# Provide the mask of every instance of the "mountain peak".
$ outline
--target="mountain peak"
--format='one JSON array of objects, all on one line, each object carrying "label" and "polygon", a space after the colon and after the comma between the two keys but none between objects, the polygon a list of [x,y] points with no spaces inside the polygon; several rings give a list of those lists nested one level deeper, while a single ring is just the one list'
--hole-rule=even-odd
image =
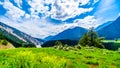
[{"label": "mountain peak", "polygon": [[50,40],[63,40],[67,39],[72,40],[79,40],[82,36],[82,35],[88,31],[87,29],[80,27],[73,27],[75,28],[70,29],[72,28],[67,29],[62,32],[58,34],[51,38],[53,39]]}]

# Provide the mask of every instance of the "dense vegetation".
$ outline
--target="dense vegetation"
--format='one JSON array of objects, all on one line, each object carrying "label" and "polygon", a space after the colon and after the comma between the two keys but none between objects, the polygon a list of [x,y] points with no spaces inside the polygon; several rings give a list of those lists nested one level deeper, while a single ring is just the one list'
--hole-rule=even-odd
[{"label": "dense vegetation", "polygon": [[104,48],[104,45],[102,43],[103,38],[99,38],[97,33],[92,29],[94,28],[92,28],[88,31],[90,32],[85,33],[81,39],[80,38],[79,44],[81,44],[83,46],[92,46],[102,48]]},{"label": "dense vegetation", "polygon": [[1,29],[0,30],[0,38],[3,39],[4,39],[3,42],[4,46],[5,45],[8,43],[5,41],[8,41],[14,45],[16,47],[34,47],[36,46],[31,43],[25,42],[17,38],[11,34],[6,32],[7,31],[5,31]]},{"label": "dense vegetation", "polygon": [[4,37],[2,33],[0,31],[0,43],[3,45],[7,45],[8,43],[8,42]]},{"label": "dense vegetation", "polygon": [[104,40],[102,41],[104,46],[105,46],[106,49],[113,50],[118,50],[119,47],[120,49],[120,40]]},{"label": "dense vegetation", "polygon": [[82,47],[81,49],[77,49],[73,47],[71,48],[73,49],[67,50],[69,51],[54,49],[56,48],[39,48],[41,49],[33,48],[28,48],[30,49],[24,48],[13,49],[5,50],[0,50],[0,67],[5,68],[120,68],[120,53],[117,51],[111,51],[104,49],[86,47]]}]

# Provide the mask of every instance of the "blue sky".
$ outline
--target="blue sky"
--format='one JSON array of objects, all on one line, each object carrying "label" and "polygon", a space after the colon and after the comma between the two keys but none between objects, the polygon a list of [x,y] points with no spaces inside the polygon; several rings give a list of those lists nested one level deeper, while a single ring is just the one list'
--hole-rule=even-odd
[{"label": "blue sky", "polygon": [[0,0],[0,21],[5,23],[18,29],[32,36],[40,38],[44,38],[50,35],[55,35],[62,31],[66,29],[75,27],[77,26],[87,28],[87,29],[93,26],[96,27],[108,21],[112,21],[116,19],[120,14],[120,0]]}]

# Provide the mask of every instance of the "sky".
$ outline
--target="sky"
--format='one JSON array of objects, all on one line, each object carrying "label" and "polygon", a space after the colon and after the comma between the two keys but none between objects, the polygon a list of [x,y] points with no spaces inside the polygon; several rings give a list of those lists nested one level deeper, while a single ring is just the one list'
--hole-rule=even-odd
[{"label": "sky", "polygon": [[8,25],[18,29],[21,31],[26,33],[34,37],[43,39],[44,38],[51,35],[55,35],[67,29],[75,27],[82,27],[88,29],[91,27],[96,27],[108,21],[114,21],[119,15],[120,17],[120,0],[0,0],[0,21]]}]

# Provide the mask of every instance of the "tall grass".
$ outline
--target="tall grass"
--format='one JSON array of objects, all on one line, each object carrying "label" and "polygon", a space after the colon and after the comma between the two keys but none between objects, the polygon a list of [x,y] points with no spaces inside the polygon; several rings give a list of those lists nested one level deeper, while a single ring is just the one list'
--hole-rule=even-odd
[{"label": "tall grass", "polygon": [[104,49],[95,48],[89,49],[91,48],[82,47],[82,49],[80,50],[75,50],[75,49],[67,51],[55,49],[53,48],[39,48],[41,49],[33,48],[21,48],[5,50],[0,50],[0,68],[119,68],[120,66],[120,53],[116,51],[112,51]]}]

